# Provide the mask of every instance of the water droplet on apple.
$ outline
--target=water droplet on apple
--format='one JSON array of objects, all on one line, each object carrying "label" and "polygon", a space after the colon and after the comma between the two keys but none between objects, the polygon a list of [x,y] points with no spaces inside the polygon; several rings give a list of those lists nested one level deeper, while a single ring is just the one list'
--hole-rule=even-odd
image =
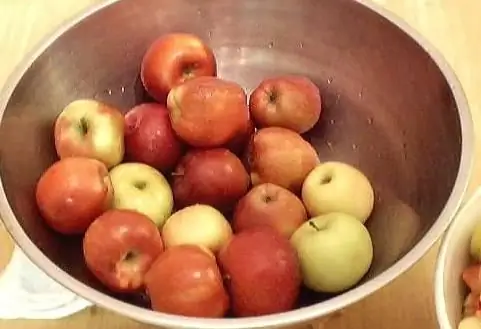
[{"label": "water droplet on apple", "polygon": [[269,42],[268,47],[270,49],[272,49],[274,46],[274,42],[270,41],[272,42]]},{"label": "water droplet on apple", "polygon": [[330,84],[333,82],[333,78],[331,77],[330,76],[327,80],[327,83]]},{"label": "water droplet on apple", "polygon": [[356,144],[352,144],[352,148],[353,150],[357,150],[358,146]]},{"label": "water droplet on apple", "polygon": [[332,119],[328,122],[332,125],[333,124],[335,124],[335,120],[333,119]]},{"label": "water droplet on apple", "polygon": [[301,50],[304,46],[303,42],[299,42],[299,48],[301,48]]},{"label": "water droplet on apple", "polygon": [[336,105],[340,103],[340,98],[341,98],[340,94],[337,94],[336,97],[336,102],[335,103]]},{"label": "water droplet on apple", "polygon": [[371,125],[372,125],[374,121],[373,118],[372,119],[371,117],[367,119],[368,124]]}]

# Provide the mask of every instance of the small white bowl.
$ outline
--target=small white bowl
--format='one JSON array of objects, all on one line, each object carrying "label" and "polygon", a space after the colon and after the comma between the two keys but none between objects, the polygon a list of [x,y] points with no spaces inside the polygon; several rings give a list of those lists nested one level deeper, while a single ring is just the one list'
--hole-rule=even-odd
[{"label": "small white bowl", "polygon": [[469,247],[471,236],[477,223],[481,221],[481,188],[478,188],[470,199],[461,209],[450,226],[441,243],[435,270],[435,303],[438,322],[440,329],[457,329],[458,325],[462,318],[463,304],[466,296],[467,290],[462,280],[462,272],[469,263]]}]

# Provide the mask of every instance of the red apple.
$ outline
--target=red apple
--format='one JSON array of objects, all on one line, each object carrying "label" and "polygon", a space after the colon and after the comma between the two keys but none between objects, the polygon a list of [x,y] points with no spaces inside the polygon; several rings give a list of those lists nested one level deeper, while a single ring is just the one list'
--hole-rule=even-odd
[{"label": "red apple", "polygon": [[65,107],[56,119],[54,129],[54,138],[56,151],[59,158],[72,157],[87,157],[96,159],[103,162],[109,169],[118,164],[123,160],[124,152],[124,126],[123,117],[120,111],[113,107],[95,100],[87,99],[80,99],[72,102]]},{"label": "red apple", "polygon": [[83,233],[94,220],[111,206],[113,199],[113,190],[107,167],[101,162],[95,159],[76,157],[67,157],[56,162],[52,165],[41,175],[36,187],[36,201],[40,212],[46,223],[56,231],[66,234],[76,234]]},{"label": "red apple", "polygon": [[463,272],[462,275],[462,279],[472,292],[474,292],[481,293],[481,264],[474,264],[476,265],[471,265],[466,268]]},{"label": "red apple", "polygon": [[175,166],[182,155],[184,148],[183,143],[178,139],[173,130],[170,122],[168,110],[163,105],[152,103],[147,103],[136,106],[126,113],[125,118],[125,153],[127,161],[139,162],[147,164],[165,173],[171,171]]},{"label": "red apple", "polygon": [[302,134],[314,127],[320,117],[321,111],[321,96],[318,88],[308,77],[288,75],[290,76],[279,76],[266,79],[251,93],[249,104],[251,114],[257,126],[261,128],[266,127],[283,127]]},{"label": "red apple", "polygon": [[229,306],[229,297],[223,285],[223,281],[214,256],[207,249],[194,245],[178,245],[168,249],[158,257],[146,275],[145,280],[147,293],[150,298],[153,310],[178,315],[207,318],[220,318],[224,316]]},{"label": "red apple", "polygon": [[234,315],[241,317],[266,315],[288,311],[294,308],[299,294],[301,283],[301,274],[296,252],[291,245],[289,240],[271,228],[265,227],[257,227],[237,234],[230,241],[219,253],[219,263],[226,278],[226,285],[231,297],[232,311]]},{"label": "red apple", "polygon": [[232,225],[235,232],[240,232],[255,227],[265,225],[275,229],[285,237],[289,239],[296,229],[302,225],[307,219],[307,213],[301,200],[294,194],[288,190],[274,184],[266,183],[254,187],[237,203],[233,217]]},{"label": "red apple", "polygon": [[167,97],[167,106],[170,112],[170,117],[173,129],[179,137],[192,146],[210,148],[222,146],[229,142],[246,128],[249,116],[245,91],[237,83],[213,77],[199,77],[187,81],[173,88]]},{"label": "red apple", "polygon": [[131,210],[109,210],[97,218],[89,227],[84,235],[83,246],[84,258],[87,266],[97,279],[112,291],[124,293],[135,292],[143,287],[145,274],[155,260],[163,250],[163,244],[160,233],[155,225],[149,218],[142,214]]},{"label": "red apple", "polygon": [[153,42],[144,55],[141,66],[141,79],[145,89],[154,99],[162,103],[165,102],[167,95],[172,88],[190,79],[201,76],[216,76],[216,60],[213,51],[198,37],[194,35],[185,33],[171,33],[162,36]]},{"label": "red apple", "polygon": [[189,151],[180,161],[174,172],[172,187],[176,206],[180,208],[196,204],[202,204],[209,205],[223,211],[227,211],[231,209],[239,199],[247,193],[249,186],[249,176],[240,159],[232,153],[226,149],[220,148],[215,149],[195,150]]},{"label": "red apple", "polygon": [[464,311],[463,313],[464,317],[468,317],[473,316],[481,317],[481,302],[480,293],[476,293],[472,292],[470,293],[469,293],[465,300],[463,305]]},{"label": "red apple", "polygon": [[305,140],[297,133],[289,129],[278,127],[271,127],[258,130],[253,137],[248,148],[247,155],[252,185],[257,185],[263,183],[272,183],[288,189],[297,194],[301,189],[304,180],[307,176],[320,162],[316,150]]}]

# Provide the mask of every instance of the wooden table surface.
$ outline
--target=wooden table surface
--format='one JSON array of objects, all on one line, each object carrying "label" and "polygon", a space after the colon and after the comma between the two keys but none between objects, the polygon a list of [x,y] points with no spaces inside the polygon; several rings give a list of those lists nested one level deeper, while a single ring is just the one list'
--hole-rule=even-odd
[{"label": "wooden table surface", "polygon": [[[432,42],[445,56],[456,72],[466,92],[471,108],[476,126],[481,127],[481,34],[481,0],[377,0],[375,1],[403,18]],[[437,249],[437,245],[414,268],[385,288],[359,303],[345,310],[326,324],[313,324],[314,328],[335,329],[402,329],[409,328],[432,329],[437,328],[435,318],[432,287],[434,263]],[[38,41],[62,22],[98,0],[0,0],[0,87],[13,68]],[[125,318],[97,308],[93,308],[61,320],[43,321],[0,321],[0,329],[58,329],[62,328],[79,329],[89,328],[144,329],[152,327],[137,323]],[[5,234],[0,232],[0,267],[7,262],[10,248]],[[481,182],[481,170],[473,174],[470,191]],[[477,147],[477,164],[480,158],[480,148]],[[481,136],[478,129],[477,144]]]}]

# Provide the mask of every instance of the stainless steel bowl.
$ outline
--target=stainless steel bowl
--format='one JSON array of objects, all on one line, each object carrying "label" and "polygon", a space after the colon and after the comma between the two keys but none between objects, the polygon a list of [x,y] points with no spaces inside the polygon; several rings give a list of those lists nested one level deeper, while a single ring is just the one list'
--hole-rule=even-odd
[{"label": "stainless steel bowl", "polygon": [[[467,185],[473,154],[473,130],[467,103],[459,82],[443,58],[422,38],[397,18],[367,1],[329,0],[124,0],[113,1],[94,7],[59,29],[19,66],[5,87],[0,100],[0,171],[1,177],[0,210],[5,224],[19,245],[36,264],[61,284],[99,305],[143,322],[166,327],[208,329],[270,328],[306,321],[327,315],[367,296],[392,281],[420,259],[445,230],[459,206]],[[219,76],[240,82],[249,91],[266,75],[294,73],[310,76],[320,87],[324,100],[323,120],[306,137],[317,148],[321,159],[346,161],[360,167],[374,183],[377,197],[375,210],[368,224],[375,246],[375,259],[369,274],[356,288],[335,297],[304,292],[298,309],[286,313],[253,318],[211,320],[180,317],[153,312],[143,307],[143,301],[107,293],[90,275],[83,264],[79,238],[62,237],[49,230],[40,219],[34,201],[34,186],[41,173],[55,160],[52,137],[52,124],[56,116],[67,103],[79,97],[93,97],[127,109],[145,98],[138,76],[140,60],[150,42],[163,33],[175,31],[193,32],[205,39],[214,50],[219,64]]]}]

